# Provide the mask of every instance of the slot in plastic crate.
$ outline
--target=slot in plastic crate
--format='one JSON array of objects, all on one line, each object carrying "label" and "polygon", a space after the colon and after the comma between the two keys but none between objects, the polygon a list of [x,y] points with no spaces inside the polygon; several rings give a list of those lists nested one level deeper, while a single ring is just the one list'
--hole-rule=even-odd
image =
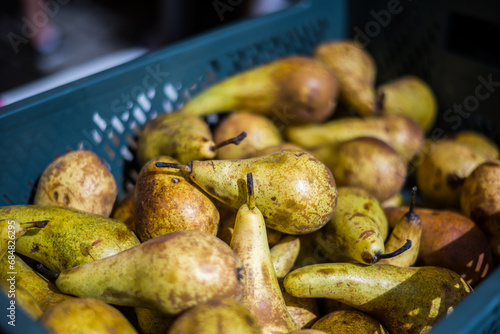
[{"label": "slot in plastic crate", "polygon": [[[359,1],[305,1],[279,12],[229,25],[170,46],[127,63],[7,106],[0,108],[0,160],[2,164],[0,175],[0,205],[27,204],[32,198],[38,177],[49,163],[69,150],[85,148],[94,151],[106,162],[118,183],[121,195],[133,183],[138,171],[134,168],[133,153],[137,134],[145,123],[160,113],[178,110],[189,98],[210,85],[230,75],[287,55],[310,55],[315,46],[323,41],[355,36],[348,28],[351,22],[358,22],[362,28],[370,19],[370,9],[360,7]],[[498,269],[477,287],[475,293],[467,297],[448,318],[441,320],[431,333],[500,333],[500,269]],[[407,66],[391,67],[391,56],[411,58],[411,49],[394,49],[395,37],[386,34],[392,30],[381,29],[381,33],[372,39],[368,48],[374,55],[381,68],[380,75],[385,78],[404,73],[412,64],[410,59]],[[29,319],[17,308],[16,327],[10,327],[5,319],[0,322],[0,328],[11,333],[45,333],[45,330]],[[384,1],[371,4],[375,10],[382,9],[388,4]],[[2,295],[0,301],[3,311],[8,305],[8,299]],[[424,63],[417,74],[427,71]],[[425,15],[425,10],[414,15]],[[394,17],[393,28],[398,27]],[[411,3],[402,1],[403,6]]]}]

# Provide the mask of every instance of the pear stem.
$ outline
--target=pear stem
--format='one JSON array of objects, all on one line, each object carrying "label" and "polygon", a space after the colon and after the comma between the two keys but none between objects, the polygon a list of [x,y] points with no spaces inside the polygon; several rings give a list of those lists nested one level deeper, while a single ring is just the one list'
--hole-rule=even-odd
[{"label": "pear stem", "polygon": [[158,161],[155,165],[159,168],[172,168],[185,170],[189,172],[191,172],[191,169],[190,164],[186,165],[179,164],[175,163],[159,162]]},{"label": "pear stem", "polygon": [[376,254],[376,260],[391,258],[401,254],[407,250],[411,248],[412,243],[411,240],[407,239],[405,244],[399,249],[391,253],[381,254]]},{"label": "pear stem", "polygon": [[248,199],[248,207],[252,210],[254,209],[256,205],[255,206],[254,188],[253,177],[252,173],[247,173],[247,179]]},{"label": "pear stem", "polygon": [[53,282],[56,281],[59,276],[60,275],[52,271],[39,262],[36,266],[37,270],[45,277],[51,281]]},{"label": "pear stem", "polygon": [[48,223],[51,220],[41,220],[43,221],[25,222],[21,223],[22,226],[26,228],[36,227],[41,228],[45,227]]},{"label": "pear stem", "polygon": [[243,131],[242,133],[237,136],[224,141],[212,147],[212,151],[215,151],[221,148],[230,144],[239,145],[244,138],[246,138],[247,134],[247,133]]},{"label": "pear stem", "polygon": [[414,211],[415,206],[416,198],[417,187],[415,185],[411,190],[411,199],[409,207],[409,211],[406,213],[405,217],[408,219],[413,219],[417,217],[416,213]]}]

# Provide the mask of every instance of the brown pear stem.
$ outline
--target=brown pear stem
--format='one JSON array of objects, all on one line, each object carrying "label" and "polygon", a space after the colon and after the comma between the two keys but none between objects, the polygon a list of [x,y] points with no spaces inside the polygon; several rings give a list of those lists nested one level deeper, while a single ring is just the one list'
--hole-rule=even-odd
[{"label": "brown pear stem", "polygon": [[407,250],[411,248],[412,243],[411,240],[407,239],[405,244],[399,249],[391,253],[381,254],[376,254],[375,258],[376,258],[377,261],[381,259],[385,259],[394,257],[401,254]]},{"label": "brown pear stem", "polygon": [[247,134],[247,133],[243,131],[242,133],[237,136],[224,141],[216,145],[212,148],[212,151],[215,151],[221,148],[230,144],[239,145],[244,138],[246,138]]},{"label": "brown pear stem", "polygon": [[377,111],[381,111],[384,107],[385,92],[381,91],[376,97],[376,109]]},{"label": "brown pear stem", "polygon": [[417,187],[415,185],[411,190],[411,199],[409,207],[409,211],[405,214],[405,218],[409,219],[413,219],[417,218],[417,216],[415,212],[414,213],[416,198]]},{"label": "brown pear stem", "polygon": [[247,179],[248,199],[248,207],[252,210],[254,209],[256,205],[255,206],[254,190],[253,177],[252,173],[247,173]]},{"label": "brown pear stem", "polygon": [[46,226],[50,220],[41,220],[43,221],[25,222],[21,223],[21,227],[22,226],[26,228],[28,228],[35,227],[42,228]]},{"label": "brown pear stem", "polygon": [[185,170],[189,172],[191,172],[191,166],[189,163],[186,165],[179,164],[175,163],[159,162],[158,161],[155,165],[159,168],[172,168]]},{"label": "brown pear stem", "polygon": [[52,271],[39,262],[36,266],[37,270],[45,277],[51,281],[53,282],[56,281],[59,276],[59,274]]}]

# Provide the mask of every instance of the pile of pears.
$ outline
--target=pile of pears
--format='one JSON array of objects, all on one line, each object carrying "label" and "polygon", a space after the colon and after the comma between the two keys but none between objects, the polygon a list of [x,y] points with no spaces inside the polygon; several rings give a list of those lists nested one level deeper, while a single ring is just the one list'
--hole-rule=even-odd
[{"label": "pile of pears", "polygon": [[[370,54],[352,40],[331,40],[318,45],[311,55],[284,57],[228,77],[199,93],[175,112],[163,113],[146,123],[138,137],[134,152],[137,169],[134,188],[119,192],[115,178],[95,152],[84,150],[70,151],[46,166],[37,183],[33,203],[0,207],[0,275],[4,283],[15,271],[15,305],[51,333],[254,333],[427,333],[443,319],[497,267],[500,256],[500,159],[497,144],[474,130],[429,137],[437,117],[437,101],[431,88],[421,79],[410,74],[376,86],[376,64]],[[210,127],[206,116],[219,115],[219,123]],[[1,284],[5,294],[13,287]]]}]

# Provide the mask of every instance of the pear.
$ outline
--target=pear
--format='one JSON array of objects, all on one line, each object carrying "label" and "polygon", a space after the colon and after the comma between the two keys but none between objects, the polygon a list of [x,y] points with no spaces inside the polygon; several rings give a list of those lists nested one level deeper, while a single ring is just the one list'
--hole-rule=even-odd
[{"label": "pear", "polygon": [[[418,265],[437,266],[447,268],[459,274],[469,284],[474,287],[486,277],[493,270],[492,254],[485,234],[478,225],[468,218],[461,214],[446,210],[438,210],[426,208],[416,208],[415,212],[421,220],[422,230],[419,252],[417,261]],[[390,228],[394,228],[404,214],[408,213],[409,207],[400,207],[388,208],[384,210],[388,220]]]},{"label": "pear", "polygon": [[421,78],[414,75],[406,75],[396,78],[388,82],[384,83],[377,88],[377,96],[382,97],[382,106],[381,114],[400,114],[408,116],[416,122],[426,133],[431,129],[435,122],[437,114],[437,102],[436,97],[431,87]]},{"label": "pear", "polygon": [[391,333],[427,333],[436,322],[451,312],[456,305],[472,292],[471,287],[456,273],[449,269],[431,266],[413,267],[401,267],[384,264],[367,265],[350,263],[329,263],[313,265],[297,269],[288,274],[284,281],[284,288],[293,296],[305,298],[331,298],[354,307],[359,310],[365,312],[379,320]]},{"label": "pear", "polygon": [[316,149],[310,149],[310,152],[326,165],[331,171],[335,179],[337,186],[349,186],[363,189],[374,196],[378,201],[382,202],[398,194],[402,189],[406,180],[407,170],[407,164],[394,149],[379,139],[368,137],[359,137],[336,144],[325,145]]},{"label": "pear", "polygon": [[56,334],[96,333],[109,334],[115,333],[134,334],[138,333],[126,317],[117,309],[112,306],[94,298],[74,298],[63,302],[46,311],[40,319],[40,323],[51,333]]},{"label": "pear", "polygon": [[302,150],[308,152],[308,151],[303,149],[297,145],[294,144],[289,142],[283,142],[280,144],[264,148],[255,152],[255,153],[247,155],[245,158],[249,158],[261,156],[278,151],[287,149]]},{"label": "pear", "polygon": [[410,249],[397,256],[390,258],[381,259],[378,263],[397,265],[395,266],[408,267],[413,266],[416,262],[418,257],[422,232],[422,224],[419,216],[415,213],[414,209],[416,200],[416,194],[417,188],[413,186],[411,193],[411,202],[408,212],[404,214],[396,224],[392,230],[387,241],[385,243],[385,252],[395,252],[406,244],[407,240],[411,240],[412,244]]},{"label": "pear", "polygon": [[118,220],[124,223],[136,234],[135,225],[135,216],[133,206],[133,198],[134,192],[130,191],[126,193],[116,202],[110,217],[114,219]]},{"label": "pear", "polygon": [[295,331],[288,333],[289,334],[329,334],[325,332],[320,330],[314,329],[303,329]]},{"label": "pear", "polygon": [[485,156],[477,152],[468,145],[451,140],[443,139],[431,143],[416,163],[416,172],[415,176],[417,185],[425,201],[425,206],[432,206],[438,209],[459,207],[460,203],[460,192],[465,178],[479,165],[487,160]]},{"label": "pear", "polygon": [[8,251],[12,256],[15,251],[15,242],[29,230],[27,229],[32,227],[43,228],[49,222],[48,220],[32,222],[22,222],[17,219],[14,218],[10,219],[4,219],[0,220],[0,260]]},{"label": "pear", "polygon": [[10,299],[9,303],[15,302],[13,303],[16,308],[18,307],[24,311],[32,320],[37,320],[43,313],[43,311],[38,303],[32,295],[25,288],[18,286],[14,281],[10,282],[6,280],[2,280],[0,283],[0,290],[4,295]]},{"label": "pear", "polygon": [[296,260],[300,250],[300,239],[298,236],[286,235],[276,244],[270,248],[271,259],[273,264],[278,281],[281,281],[292,268]]},{"label": "pear", "polygon": [[238,145],[230,145],[220,148],[217,152],[217,159],[235,159],[242,158],[247,155],[252,155],[256,152],[271,146],[280,145],[283,140],[280,131],[271,119],[266,116],[247,112],[240,111],[232,113],[221,121],[216,127],[213,133],[214,142],[221,142],[229,138],[234,137],[244,131],[247,135],[245,139]]},{"label": "pear", "polygon": [[338,93],[338,81],[334,74],[320,61],[304,56],[292,56],[281,58],[263,65],[238,73],[223,80],[203,91],[186,103],[180,112],[190,115],[203,116],[216,112],[224,112],[232,110],[245,110],[249,112],[264,114],[282,123],[278,127],[285,126],[291,123],[304,122],[316,122],[325,120],[333,113]]},{"label": "pear", "polygon": [[330,69],[331,69],[338,79],[340,84],[340,99],[348,106],[362,116],[372,115],[379,112],[378,103],[375,91],[376,65],[374,60],[368,51],[352,40],[335,40],[324,42],[317,46],[313,53],[313,57],[322,62]]},{"label": "pear", "polygon": [[359,137],[373,137],[383,141],[390,146],[407,162],[414,158],[421,150],[424,144],[424,133],[421,127],[414,121],[408,117],[403,115],[379,115],[362,118],[356,117],[346,117],[330,120],[322,123],[312,124],[292,125],[286,128],[285,138],[292,143],[297,145],[307,150],[319,146],[327,144],[335,144]]},{"label": "pear", "polygon": [[382,254],[385,250],[384,243],[388,235],[388,222],[382,209],[379,202],[372,196],[362,189],[351,187],[338,187],[338,201],[336,210],[331,220],[321,229],[315,233],[315,241],[323,253],[332,261],[353,261],[368,264],[374,263],[380,260]]},{"label": "pear", "polygon": [[55,284],[62,292],[80,297],[94,297],[111,304],[136,307],[146,307],[166,314],[175,315],[195,305],[213,298],[241,298],[244,286],[244,269],[239,258],[227,244],[213,235],[198,230],[183,230],[162,235],[144,242],[139,245],[103,259],[65,270],[58,275]]},{"label": "pear", "polygon": [[406,205],[406,202],[404,197],[402,193],[400,191],[399,193],[380,203],[382,207],[382,208],[386,209],[385,208],[401,206]]},{"label": "pear", "polygon": [[135,307],[134,310],[137,319],[138,325],[140,329],[142,334],[162,334],[167,332],[172,325],[176,318],[176,316],[170,315],[166,315],[156,310],[151,309],[142,307]]},{"label": "pear", "polygon": [[497,144],[491,139],[485,135],[479,132],[472,130],[463,130],[451,136],[451,139],[455,141],[469,145],[473,148],[478,152],[483,155],[489,160],[494,160],[500,158],[500,150]]},{"label": "pear", "polygon": [[266,226],[264,218],[257,205],[256,198],[257,192],[253,182],[252,173],[247,173],[247,180],[247,203],[243,204],[237,213],[233,235],[230,246],[241,260],[246,271],[247,279],[243,296],[242,302],[251,312],[264,333],[284,333],[298,329],[285,304],[273,264],[266,234]]},{"label": "pear", "polygon": [[22,258],[15,254],[6,256],[0,260],[0,278],[3,282],[13,278],[12,273],[16,273],[14,276],[16,289],[21,288],[25,290],[32,296],[43,311],[45,311],[51,307],[65,300],[73,298],[75,297],[63,294],[55,285],[55,284],[31,268]]},{"label": "pear", "polygon": [[241,303],[231,299],[215,299],[196,305],[179,316],[174,322],[167,334],[230,334],[234,333],[243,334],[261,334],[262,331],[256,320],[247,308]]},{"label": "pear", "polygon": [[220,217],[217,208],[207,196],[180,173],[178,169],[156,168],[156,161],[168,161],[174,163],[179,162],[167,156],[161,156],[152,159],[143,166],[139,174],[134,191],[133,203],[135,215],[135,229],[139,237],[143,242],[163,234],[181,230],[199,230],[216,235]]},{"label": "pear", "polygon": [[469,217],[480,226],[484,226],[484,222],[491,216],[500,211],[500,160],[494,160],[485,162],[476,167],[465,179],[460,195],[460,207],[465,216]]},{"label": "pear", "polygon": [[281,282],[280,284],[283,296],[287,309],[297,326],[302,329],[310,328],[316,320],[320,318],[321,312],[316,298],[298,298],[291,295],[284,289]]},{"label": "pear", "polygon": [[147,162],[152,159],[159,156],[169,156],[184,163],[194,159],[213,159],[216,155],[215,146],[209,126],[202,118],[177,112],[161,114],[152,120],[148,121],[144,127],[138,138],[137,151],[137,158],[141,167]]},{"label": "pear", "polygon": [[0,207],[0,219],[17,219],[24,222],[51,220],[44,228],[28,230],[15,244],[15,251],[43,264],[51,270],[56,272],[118,253],[128,248],[138,245],[140,241],[132,231],[122,222],[96,214],[87,213],[69,208],[56,206],[22,205]]},{"label": "pear", "polygon": [[237,209],[246,202],[244,186],[247,173],[252,173],[258,184],[255,196],[256,203],[265,218],[267,227],[284,233],[296,235],[310,233],[322,227],[332,216],[336,206],[337,196],[335,181],[329,169],[312,155],[300,150],[282,150],[267,155],[254,158],[237,160],[222,160],[192,161],[187,166],[159,162],[156,166],[181,168],[189,171],[190,179],[211,196],[232,207]]},{"label": "pear", "polygon": [[376,333],[381,334],[389,334],[382,324],[376,319],[364,312],[352,309],[353,310],[340,310],[329,313],[317,320],[312,327],[312,329],[321,330],[329,334],[372,334]]},{"label": "pear", "polygon": [[45,168],[38,182],[33,204],[38,205],[51,206],[56,205],[109,217],[116,199],[118,190],[116,182],[113,175],[94,152],[87,150],[77,150],[65,154],[59,157]]}]

